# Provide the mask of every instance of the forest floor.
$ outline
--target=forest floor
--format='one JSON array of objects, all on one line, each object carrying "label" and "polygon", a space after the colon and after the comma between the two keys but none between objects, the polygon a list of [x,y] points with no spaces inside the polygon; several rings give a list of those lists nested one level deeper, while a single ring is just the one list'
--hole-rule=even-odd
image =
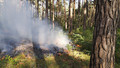
[{"label": "forest floor", "polygon": [[44,59],[39,59],[36,57],[31,57],[30,55],[26,55],[23,53],[20,54],[14,57],[13,58],[9,56],[3,57],[0,59],[0,68],[89,68],[89,64],[90,56],[86,54],[85,54],[82,52],[77,51],[73,50],[75,51],[69,51],[69,53],[67,54],[63,53],[65,54],[60,53],[57,55],[52,55],[52,54],[49,56],[42,58]]},{"label": "forest floor", "polygon": [[[71,36],[70,34],[70,37],[71,39],[75,45],[75,49],[72,49],[72,47],[68,45],[67,47],[68,49],[67,53],[63,53],[51,54],[48,55],[44,54],[43,56],[44,58],[39,59],[39,58],[35,56],[31,56],[30,54],[25,55],[27,54],[25,52],[15,56],[16,57],[5,56],[1,57],[0,60],[0,68],[89,68],[90,56],[90,54],[92,46],[92,40],[93,36],[92,31],[94,30],[90,29],[86,30],[83,34],[82,32],[81,29],[76,30]],[[119,43],[120,39],[120,29],[118,29],[117,37],[116,48],[116,59],[115,68],[120,68],[120,42]]]}]

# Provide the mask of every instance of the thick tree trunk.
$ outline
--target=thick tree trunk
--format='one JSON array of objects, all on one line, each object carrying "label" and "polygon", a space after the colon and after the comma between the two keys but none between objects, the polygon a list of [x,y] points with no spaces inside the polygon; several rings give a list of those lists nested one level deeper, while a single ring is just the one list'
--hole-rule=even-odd
[{"label": "thick tree trunk", "polygon": [[94,34],[93,41],[93,48],[90,61],[90,68],[115,68],[115,48],[116,34],[117,22],[116,22],[117,20],[118,14],[119,16],[118,11],[118,1],[120,0],[96,0],[96,7],[95,22]]},{"label": "thick tree trunk", "polygon": [[72,29],[72,0],[70,0],[69,5],[69,24],[68,22],[69,26],[69,33],[71,33]]},{"label": "thick tree trunk", "polygon": [[65,7],[66,3],[65,0],[64,1],[64,9],[65,21],[65,29],[67,29],[67,22],[66,11],[66,5]]}]

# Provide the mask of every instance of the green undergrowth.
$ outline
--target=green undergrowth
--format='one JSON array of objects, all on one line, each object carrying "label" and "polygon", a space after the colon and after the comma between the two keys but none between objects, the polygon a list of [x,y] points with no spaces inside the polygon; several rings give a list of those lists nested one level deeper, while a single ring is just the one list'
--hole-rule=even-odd
[{"label": "green undergrowth", "polygon": [[[14,57],[6,56],[5,56],[1,58],[0,59],[0,68],[89,68],[90,56],[91,49],[92,45],[93,32],[93,28],[87,29],[85,30],[87,31],[83,31],[82,28],[77,28],[79,29],[74,30],[72,35],[69,35],[69,36],[75,45],[76,45],[74,50],[72,50],[73,48],[72,46],[68,45],[67,46],[69,52],[67,53],[69,54],[61,54],[61,53],[58,55],[52,55],[45,57],[42,59],[37,59],[39,58],[24,55],[24,53],[22,53]],[[120,68],[120,29],[118,29],[117,32],[116,48],[115,57],[116,57],[115,68]]]},{"label": "green undergrowth", "polygon": [[80,54],[77,54],[77,51],[74,51],[74,55],[73,56],[73,51],[72,51],[68,54],[53,55],[46,57],[43,58],[45,59],[39,59],[34,57],[30,57],[29,55],[29,57],[24,55],[23,53],[18,55],[18,56],[13,57],[7,56],[2,57],[0,60],[0,68],[88,68],[89,64],[89,55],[83,54],[85,53],[80,52]]},{"label": "green undergrowth", "polygon": [[85,30],[81,29],[83,28],[82,27],[78,28],[75,30],[73,30],[73,34],[69,36],[75,45],[80,45],[80,46],[77,50],[81,51],[87,54],[90,54],[92,46],[93,32],[93,28],[89,28]]},{"label": "green undergrowth", "polygon": [[[69,36],[75,45],[78,46],[77,51],[79,51],[84,53],[90,55],[92,47],[93,33],[93,28],[88,28],[85,30],[81,29],[83,28],[82,27],[78,28],[75,30],[73,30],[73,34],[69,35]],[[117,31],[117,38],[116,36],[117,40],[116,38],[116,44],[115,57],[116,61],[115,59],[116,63],[115,61],[115,66],[116,68],[120,68],[120,28],[118,28]]]}]

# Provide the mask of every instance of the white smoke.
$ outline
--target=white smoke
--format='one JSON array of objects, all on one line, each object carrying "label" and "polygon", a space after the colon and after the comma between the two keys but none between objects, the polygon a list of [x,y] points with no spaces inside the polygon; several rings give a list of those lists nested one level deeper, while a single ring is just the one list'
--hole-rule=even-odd
[{"label": "white smoke", "polygon": [[[25,38],[40,44],[40,47],[43,48],[48,48],[48,49],[52,47],[53,46],[55,46],[61,48],[65,48],[66,45],[70,42],[67,36],[63,31],[63,30],[57,27],[54,28],[56,29],[52,29],[52,25],[50,24],[48,24],[47,20],[43,20],[41,21],[38,19],[33,18],[33,14],[32,10],[36,8],[31,7],[31,5],[27,2],[19,0],[4,0],[4,3],[3,1],[1,6],[0,4],[0,49],[4,51],[8,51],[14,47],[12,46],[11,46],[5,42],[2,41],[6,39],[7,38],[11,39],[10,40],[14,39],[16,43],[17,42],[18,42],[23,38]],[[7,42],[9,42],[8,40]]]}]

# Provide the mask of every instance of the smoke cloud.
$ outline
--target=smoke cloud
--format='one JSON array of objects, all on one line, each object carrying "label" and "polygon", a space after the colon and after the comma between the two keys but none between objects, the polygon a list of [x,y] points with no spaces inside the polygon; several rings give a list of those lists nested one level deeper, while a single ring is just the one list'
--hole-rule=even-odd
[{"label": "smoke cloud", "polygon": [[[35,8],[30,5],[30,3],[24,1],[18,0],[4,0],[0,6],[0,50],[2,50],[2,52],[8,52],[18,45],[15,45],[16,42],[20,42],[23,39],[29,39],[29,40],[34,42],[39,43],[41,48],[45,48],[49,49],[53,46],[55,46],[61,48],[66,48],[66,45],[69,44],[70,41],[61,28],[57,27],[56,26],[53,30],[51,24],[48,24],[48,20],[43,20],[41,21],[37,18],[35,18],[33,17],[35,10],[36,12]],[[12,41],[12,43],[6,43],[9,42]],[[34,9],[34,13],[33,11]]]}]

